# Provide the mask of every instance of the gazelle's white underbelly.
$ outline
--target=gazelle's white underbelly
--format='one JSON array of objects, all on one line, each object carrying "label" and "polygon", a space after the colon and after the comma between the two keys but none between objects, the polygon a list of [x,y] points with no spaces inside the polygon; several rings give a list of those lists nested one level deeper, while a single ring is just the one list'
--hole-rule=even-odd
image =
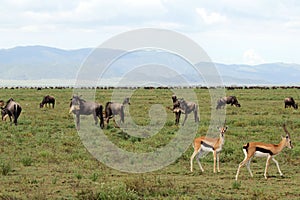
[{"label": "gazelle's white underbelly", "polygon": [[213,152],[214,151],[213,148],[204,146],[203,144],[201,147],[201,151],[209,152]]},{"label": "gazelle's white underbelly", "polygon": [[[211,147],[209,147],[202,145],[200,151],[211,152],[213,152],[215,150]],[[216,149],[217,152],[219,152],[223,149],[221,148]]]},{"label": "gazelle's white underbelly", "polygon": [[267,157],[271,154],[268,153],[260,152],[261,151],[256,151],[254,155],[256,157]]}]

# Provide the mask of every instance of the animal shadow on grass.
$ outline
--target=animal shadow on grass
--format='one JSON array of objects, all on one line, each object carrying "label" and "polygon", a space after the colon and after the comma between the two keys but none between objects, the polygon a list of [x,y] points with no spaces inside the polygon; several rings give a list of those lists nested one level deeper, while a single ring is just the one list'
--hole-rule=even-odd
[{"label": "animal shadow on grass", "polygon": [[118,136],[122,138],[123,139],[127,140],[131,138],[131,136],[127,133],[123,131],[119,131],[121,132],[118,132]]},{"label": "animal shadow on grass", "polygon": [[121,131],[117,133],[118,138],[119,137],[123,140],[128,140],[132,142],[132,143],[139,142],[143,139],[138,137],[137,137],[129,135],[129,134],[123,131]]}]

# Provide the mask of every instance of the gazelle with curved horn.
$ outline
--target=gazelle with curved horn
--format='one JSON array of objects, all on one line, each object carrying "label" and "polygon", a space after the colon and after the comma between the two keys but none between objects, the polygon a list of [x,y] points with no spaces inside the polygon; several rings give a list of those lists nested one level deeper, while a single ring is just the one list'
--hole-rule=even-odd
[{"label": "gazelle with curved horn", "polygon": [[250,163],[252,158],[255,157],[267,157],[266,165],[264,175],[265,179],[267,179],[267,172],[270,161],[272,159],[275,163],[281,176],[283,176],[279,166],[278,161],[275,160],[274,156],[278,155],[284,148],[285,147],[287,147],[291,149],[293,148],[291,140],[290,134],[287,130],[285,125],[284,123],[283,128],[287,136],[283,137],[279,144],[270,144],[259,142],[250,142],[244,145],[243,147],[243,151],[245,155],[245,156],[244,160],[240,163],[235,178],[237,181],[239,173],[241,167],[246,164],[248,170],[252,178],[254,176],[253,175],[250,168]]},{"label": "gazelle with curved horn", "polygon": [[194,151],[190,159],[190,169],[192,173],[193,171],[193,161],[195,156],[197,155],[197,161],[200,168],[202,172],[204,171],[199,160],[202,154],[206,152],[211,152],[213,153],[214,161],[214,165],[213,170],[215,174],[216,172],[216,162],[217,164],[217,168],[218,172],[220,172],[219,163],[219,154],[222,149],[225,140],[224,135],[228,127],[224,125],[223,127],[218,127],[219,133],[220,131],[219,138],[211,138],[204,136],[199,137],[194,139],[193,144]]}]

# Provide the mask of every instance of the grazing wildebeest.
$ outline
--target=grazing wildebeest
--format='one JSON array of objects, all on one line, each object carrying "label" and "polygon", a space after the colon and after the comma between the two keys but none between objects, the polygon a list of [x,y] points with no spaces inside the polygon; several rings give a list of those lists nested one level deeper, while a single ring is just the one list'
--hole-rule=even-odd
[{"label": "grazing wildebeest", "polygon": [[183,127],[188,116],[191,112],[194,112],[194,116],[195,122],[199,122],[198,113],[198,106],[196,103],[192,102],[185,101],[184,99],[176,99],[178,98],[174,95],[172,95],[173,105],[173,111],[175,114],[175,124],[178,125],[179,123],[181,113],[185,114],[185,116],[184,120],[182,124]]},{"label": "grazing wildebeest", "polygon": [[298,109],[298,104],[296,103],[295,102],[293,98],[294,97],[289,97],[284,99],[285,108],[292,107],[295,109]]},{"label": "grazing wildebeest", "polygon": [[11,122],[12,122],[11,116],[14,120],[14,124],[17,125],[17,120],[20,115],[20,114],[22,110],[21,106],[11,98],[7,101],[7,102],[4,108],[3,107],[1,112],[2,116],[2,120],[5,120],[7,116],[8,116]]},{"label": "grazing wildebeest", "polygon": [[71,100],[69,113],[73,112],[76,116],[76,126],[77,130],[80,130],[80,115],[89,115],[93,114],[94,119],[95,121],[95,125],[99,124],[98,123],[98,121],[97,116],[100,120],[100,127],[102,128],[104,127],[103,110],[103,106],[100,104],[93,102],[88,102],[78,96],[73,96]]},{"label": "grazing wildebeest", "polygon": [[127,97],[126,97],[123,102],[121,105],[121,103],[111,102],[107,102],[105,108],[105,120],[108,125],[109,123],[109,119],[111,119],[112,117],[116,126],[119,127],[119,125],[117,125],[114,118],[113,117],[116,115],[120,115],[120,122],[124,123],[124,108],[126,104],[130,105],[130,99]]},{"label": "grazing wildebeest", "polygon": [[216,109],[219,109],[223,107],[227,104],[231,104],[231,106],[235,105],[237,107],[241,107],[241,106],[238,102],[237,98],[234,96],[227,96],[229,97],[225,97],[221,98],[218,100]]},{"label": "grazing wildebeest", "polygon": [[50,108],[52,103],[52,108],[54,108],[55,104],[55,98],[52,96],[46,95],[48,96],[45,96],[40,104],[40,108],[43,108],[45,104],[47,106],[48,104]]}]

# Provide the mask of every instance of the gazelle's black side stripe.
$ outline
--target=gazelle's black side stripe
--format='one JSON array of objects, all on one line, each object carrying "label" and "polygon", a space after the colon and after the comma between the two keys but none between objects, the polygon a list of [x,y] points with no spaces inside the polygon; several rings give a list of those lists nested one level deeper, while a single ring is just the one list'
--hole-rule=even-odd
[{"label": "gazelle's black side stripe", "polygon": [[273,152],[271,150],[262,148],[263,147],[256,147],[256,151],[262,152],[263,153],[267,153],[271,155],[273,155]]},{"label": "gazelle's black side stripe", "polygon": [[[256,147],[255,150],[263,153],[267,153],[271,155],[275,154],[271,151],[271,150],[260,147]],[[248,142],[247,144],[243,146],[243,149],[247,150],[245,151],[248,152],[249,144]]]},{"label": "gazelle's black side stripe", "polygon": [[202,141],[201,140],[201,145],[205,146],[203,147],[212,148],[210,149],[214,150],[214,147]]}]

